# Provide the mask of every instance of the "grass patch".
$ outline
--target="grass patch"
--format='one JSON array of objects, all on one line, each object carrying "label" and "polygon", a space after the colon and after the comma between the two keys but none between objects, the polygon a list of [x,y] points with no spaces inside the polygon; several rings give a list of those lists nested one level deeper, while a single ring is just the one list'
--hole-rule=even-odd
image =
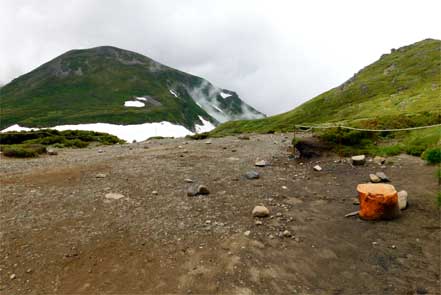
[{"label": "grass patch", "polygon": [[37,157],[38,155],[46,153],[46,148],[44,145],[38,144],[19,144],[17,145],[11,145],[1,146],[0,148],[4,156],[10,157],[23,158]]},{"label": "grass patch", "polygon": [[120,143],[124,142],[117,137],[109,134],[90,131],[69,130],[63,131],[51,130],[28,131],[14,132],[0,133],[0,145],[4,155],[10,157],[35,157],[46,152],[46,146],[51,146],[59,148],[86,148],[90,143],[94,142],[105,145]]}]

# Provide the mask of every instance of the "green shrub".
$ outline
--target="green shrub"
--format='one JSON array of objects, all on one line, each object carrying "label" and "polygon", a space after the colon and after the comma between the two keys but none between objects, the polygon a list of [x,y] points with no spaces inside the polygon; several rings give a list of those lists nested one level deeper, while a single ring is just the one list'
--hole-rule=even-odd
[{"label": "green shrub", "polygon": [[66,147],[84,148],[88,146],[90,144],[87,142],[85,142],[79,139],[74,139],[70,140],[65,140],[64,145]]},{"label": "green shrub", "polygon": [[191,139],[196,140],[201,140],[206,139],[208,138],[210,134],[207,132],[203,132],[205,133],[197,133],[193,135],[188,135],[185,137]]},{"label": "green shrub", "polygon": [[441,163],[441,148],[439,147],[433,147],[435,148],[430,148],[425,151],[422,156],[422,158],[428,162],[428,163],[433,164]]},{"label": "green shrub", "polygon": [[2,151],[4,156],[10,157],[25,158],[32,157],[36,157],[40,154],[46,153],[46,149],[45,146],[37,144],[31,144],[27,145],[23,144],[19,144],[17,145],[10,145],[2,146]]},{"label": "green shrub", "polygon": [[398,144],[396,145],[381,147],[378,149],[377,154],[381,155],[382,156],[391,156],[400,154],[403,150],[403,146]]}]

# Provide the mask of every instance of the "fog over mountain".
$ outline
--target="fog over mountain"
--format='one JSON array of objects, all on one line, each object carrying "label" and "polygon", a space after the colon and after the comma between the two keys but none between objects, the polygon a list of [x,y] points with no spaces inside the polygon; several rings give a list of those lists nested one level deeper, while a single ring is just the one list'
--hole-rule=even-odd
[{"label": "fog over mountain", "polygon": [[2,0],[0,4],[0,44],[0,85],[4,85],[14,78],[27,72],[70,49],[109,45],[136,51],[167,65],[205,78],[217,85],[229,89],[234,89],[248,103],[267,114],[272,114],[287,111],[316,95],[343,82],[364,66],[376,60],[389,50],[427,38],[441,38],[438,19],[441,8],[439,1],[371,1],[362,3],[353,1],[280,1],[274,2],[245,0],[204,1],[200,0],[186,1],[171,0],[167,1],[120,1],[88,0],[62,1],[48,0],[44,1]]}]

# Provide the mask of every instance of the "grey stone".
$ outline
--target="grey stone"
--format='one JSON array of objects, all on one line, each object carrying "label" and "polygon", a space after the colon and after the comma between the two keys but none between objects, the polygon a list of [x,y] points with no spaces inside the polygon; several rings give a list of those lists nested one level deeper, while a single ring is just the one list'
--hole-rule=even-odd
[{"label": "grey stone", "polygon": [[193,185],[188,188],[187,193],[188,196],[207,195],[210,193],[208,189],[205,185]]},{"label": "grey stone", "polygon": [[317,165],[313,167],[314,171],[322,171],[322,167],[318,165]]},{"label": "grey stone", "polygon": [[383,182],[389,182],[390,180],[387,175],[383,172],[376,172],[376,176]]},{"label": "grey stone", "polygon": [[253,179],[258,179],[260,178],[260,174],[258,172],[251,170],[253,171],[249,171],[245,173],[245,177],[248,179],[252,180]]},{"label": "grey stone", "polygon": [[125,197],[124,195],[117,193],[109,193],[105,195],[106,200],[107,199],[118,200]]},{"label": "grey stone", "polygon": [[47,152],[48,155],[58,155],[58,152],[51,148],[48,148],[46,152]]}]

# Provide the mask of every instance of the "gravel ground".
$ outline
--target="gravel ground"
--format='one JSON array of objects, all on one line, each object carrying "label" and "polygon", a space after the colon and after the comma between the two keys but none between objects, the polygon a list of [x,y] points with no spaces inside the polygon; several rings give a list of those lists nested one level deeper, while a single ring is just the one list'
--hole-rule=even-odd
[{"label": "gravel ground", "polygon": [[[419,293],[440,294],[440,212],[435,205],[435,196],[438,186],[435,176],[436,167],[426,165],[420,159],[403,155],[391,158],[383,168],[369,160],[365,166],[356,167],[332,154],[311,161],[289,160],[287,151],[292,134],[252,135],[249,141],[233,137],[187,142],[183,139],[170,139],[77,150],[62,149],[57,156],[45,156],[34,159],[16,159],[0,158],[0,294],[276,294],[412,294]],[[410,205],[400,218],[392,221],[369,222],[342,216],[358,208],[353,204],[356,184],[368,181],[369,173],[384,171],[398,190],[408,190]],[[186,190],[193,184],[207,185],[210,195],[189,197]],[[255,205],[265,205],[270,211],[270,218],[253,218],[251,212]],[[248,180],[242,175],[251,170],[259,171],[260,179]],[[268,161],[270,165],[262,168],[253,166],[257,159]],[[123,194],[123,198],[105,198],[108,193]],[[319,172],[312,169],[317,163],[324,169]],[[195,183],[186,183],[190,178]]]}]

